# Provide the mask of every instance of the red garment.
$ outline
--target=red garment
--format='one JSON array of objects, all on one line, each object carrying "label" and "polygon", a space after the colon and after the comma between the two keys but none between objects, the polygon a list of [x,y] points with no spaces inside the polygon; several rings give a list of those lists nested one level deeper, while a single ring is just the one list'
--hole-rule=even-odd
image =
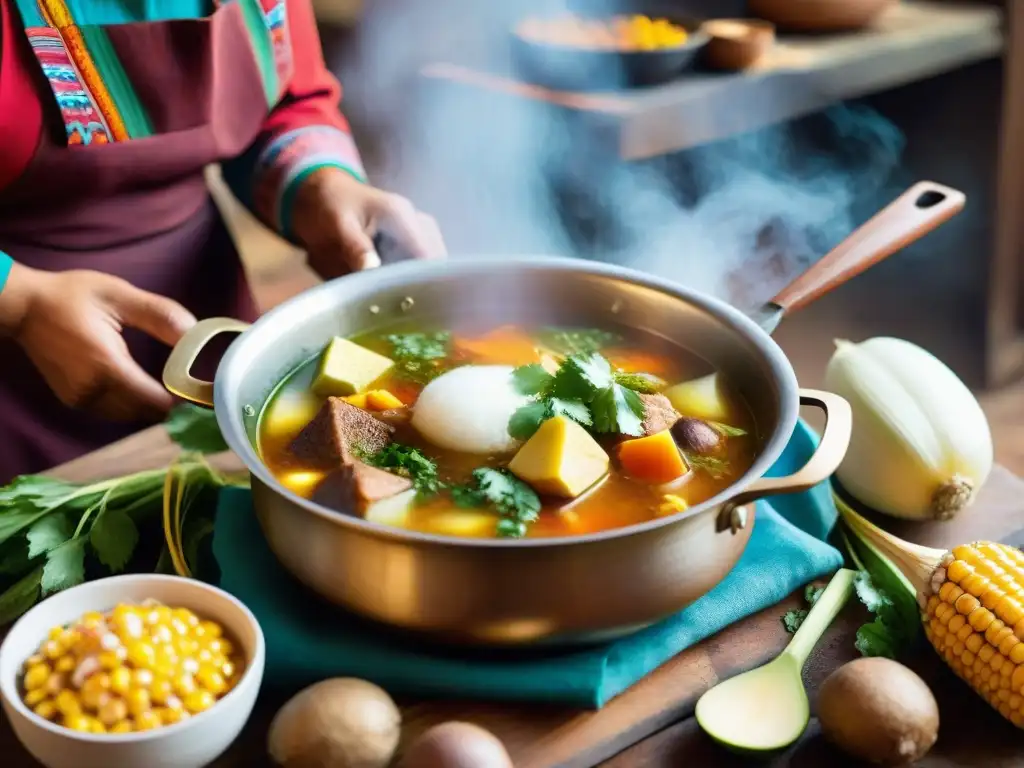
[{"label": "red garment", "polygon": [[[339,109],[342,92],[339,83],[326,67],[310,0],[286,0],[287,24],[291,62],[290,79],[278,104],[270,111],[255,142],[237,158],[224,157],[226,179],[237,196],[267,224],[283,234],[287,212],[276,212],[275,204],[286,194],[285,185],[298,180],[301,171],[329,165],[341,167],[362,179],[364,171],[347,122]],[[36,151],[43,122],[42,99],[51,97],[40,81],[38,64],[24,41],[24,31],[13,0],[0,0],[0,177],[0,191],[24,172]],[[266,163],[263,156],[265,150],[280,139],[300,139],[275,157],[276,162]],[[333,128],[301,134],[300,129]]]},{"label": "red garment", "polygon": [[[222,315],[251,321],[256,310],[230,237],[206,188],[203,169],[211,163],[221,163],[240,197],[272,224],[288,219],[282,203],[306,173],[326,163],[362,175],[347,124],[337,110],[341,90],[324,65],[309,0],[261,0],[282,97],[273,108],[265,60],[253,55],[252,27],[242,0],[222,3],[208,18],[108,25],[101,32],[147,115],[150,133],[92,142],[97,134],[107,139],[111,113],[97,108],[100,89],[86,85],[81,68],[41,64],[60,60],[52,54],[63,38],[53,28],[22,27],[22,8],[12,0],[0,0],[0,250],[30,268],[57,271],[87,268],[123,278],[142,289],[174,299],[202,318]],[[150,425],[112,423],[87,410],[62,406],[16,342],[0,338],[0,483],[62,463]],[[158,380],[169,350],[158,341],[132,328],[123,335],[134,360]],[[45,63],[39,59],[43,44],[48,46]],[[82,131],[81,120],[99,128]]]}]

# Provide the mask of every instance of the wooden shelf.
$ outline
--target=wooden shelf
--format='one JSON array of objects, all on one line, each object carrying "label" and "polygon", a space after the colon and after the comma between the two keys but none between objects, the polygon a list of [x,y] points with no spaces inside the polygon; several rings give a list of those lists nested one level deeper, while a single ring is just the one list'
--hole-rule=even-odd
[{"label": "wooden shelf", "polygon": [[578,93],[554,91],[521,82],[509,74],[456,63],[433,63],[420,70],[423,77],[492,90],[595,115],[603,129],[612,126],[622,159],[637,160],[686,149],[810,114],[838,101],[863,96],[941,74],[955,68],[999,55],[1003,51],[1002,11],[995,7],[928,2],[904,2],[887,13],[869,30],[839,35],[780,38],[775,47],[756,67],[740,74],[690,73],[667,85],[616,93]]}]

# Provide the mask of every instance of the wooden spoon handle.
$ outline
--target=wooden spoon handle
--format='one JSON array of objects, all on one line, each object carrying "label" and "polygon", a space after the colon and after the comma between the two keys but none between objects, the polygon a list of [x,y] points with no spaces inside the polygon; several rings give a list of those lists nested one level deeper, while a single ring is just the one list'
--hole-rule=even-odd
[{"label": "wooden spoon handle", "polygon": [[933,182],[919,182],[878,213],[776,295],[770,302],[780,307],[787,313],[803,307],[834,288],[931,231],[963,209],[966,199],[962,192]]}]

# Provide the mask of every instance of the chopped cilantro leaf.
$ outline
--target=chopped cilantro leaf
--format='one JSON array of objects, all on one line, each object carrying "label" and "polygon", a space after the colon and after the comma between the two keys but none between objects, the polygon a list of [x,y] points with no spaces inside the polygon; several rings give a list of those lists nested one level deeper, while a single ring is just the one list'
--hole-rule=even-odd
[{"label": "chopped cilantro leaf", "polygon": [[391,443],[380,451],[364,459],[367,463],[380,468],[389,470],[411,479],[419,497],[424,498],[436,494],[444,487],[438,476],[437,465],[418,449],[397,443]]},{"label": "chopped cilantro leaf", "polygon": [[538,363],[517,367],[512,373],[513,385],[517,392],[524,395],[540,395],[546,391],[553,381],[553,376]]},{"label": "chopped cilantro leaf", "polygon": [[792,610],[787,612],[783,615],[782,620],[787,632],[791,633],[795,633],[799,628],[808,615],[809,611],[804,608],[799,610]]},{"label": "chopped cilantro leaf", "polygon": [[449,354],[451,335],[447,331],[431,334],[421,333],[393,334],[386,337],[392,347],[392,354],[397,372],[405,378],[418,383],[427,383],[445,370],[445,362]]},{"label": "chopped cilantro leaf", "polygon": [[611,332],[594,329],[549,328],[542,331],[539,336],[542,343],[554,352],[566,356],[596,352],[621,340],[619,335]]},{"label": "chopped cilantro leaf", "polygon": [[747,431],[741,428],[713,421],[707,421],[708,425],[725,437],[732,437],[743,436],[747,434]]},{"label": "chopped cilantro leaf", "polygon": [[697,470],[701,470],[705,472],[714,479],[718,479],[726,475],[729,467],[727,460],[710,456],[703,456],[690,452],[684,452],[684,457],[688,466],[692,469]]},{"label": "chopped cilantro leaf", "polygon": [[536,493],[528,485],[505,470],[484,467],[474,470],[471,483],[451,489],[452,498],[458,506],[471,507],[490,506],[501,515],[497,528],[498,535],[508,537],[520,537],[526,534],[527,524],[536,520],[541,508],[541,502]]},{"label": "chopped cilantro leaf", "polygon": [[662,391],[667,386],[666,382],[658,377],[651,374],[641,373],[632,373],[616,372],[614,376],[615,381],[622,386],[635,392],[643,394],[654,394]]},{"label": "chopped cilantro leaf", "polygon": [[564,416],[580,424],[585,427],[589,427],[593,424],[591,413],[586,404],[579,400],[565,399],[554,397],[547,401],[549,413],[549,418],[555,416]]},{"label": "chopped cilantro leaf", "polygon": [[644,405],[636,393],[618,384],[614,384],[601,390],[590,404],[593,414],[595,431],[602,433],[616,433],[629,436],[639,436],[643,434]]},{"label": "chopped cilantro leaf", "polygon": [[804,598],[808,605],[813,606],[824,591],[824,587],[817,587],[812,584],[805,587]]},{"label": "chopped cilantro leaf", "polygon": [[510,418],[508,426],[508,432],[511,437],[517,440],[524,440],[529,439],[549,416],[549,406],[547,401],[541,400],[531,402],[517,409]]}]

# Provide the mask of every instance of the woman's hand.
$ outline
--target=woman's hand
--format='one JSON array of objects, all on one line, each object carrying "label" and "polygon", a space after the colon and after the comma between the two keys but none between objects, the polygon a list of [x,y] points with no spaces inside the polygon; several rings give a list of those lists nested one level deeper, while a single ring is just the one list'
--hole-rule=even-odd
[{"label": "woman's hand", "polygon": [[313,173],[303,182],[296,195],[292,216],[292,232],[307,252],[310,264],[321,277],[327,279],[381,265],[372,239],[379,230],[385,230],[403,251],[418,259],[444,258],[446,250],[439,228],[433,218],[419,211],[406,199],[362,183],[343,170],[335,168],[324,168]]},{"label": "woman's hand", "polygon": [[168,345],[174,345],[196,321],[190,312],[175,301],[138,289],[123,279],[92,271],[45,272],[15,265],[1,299],[0,322],[20,345],[62,403],[70,407],[90,409],[110,419],[124,420],[160,418],[174,405],[172,396],[134,361],[122,336],[123,327],[133,327]]}]

